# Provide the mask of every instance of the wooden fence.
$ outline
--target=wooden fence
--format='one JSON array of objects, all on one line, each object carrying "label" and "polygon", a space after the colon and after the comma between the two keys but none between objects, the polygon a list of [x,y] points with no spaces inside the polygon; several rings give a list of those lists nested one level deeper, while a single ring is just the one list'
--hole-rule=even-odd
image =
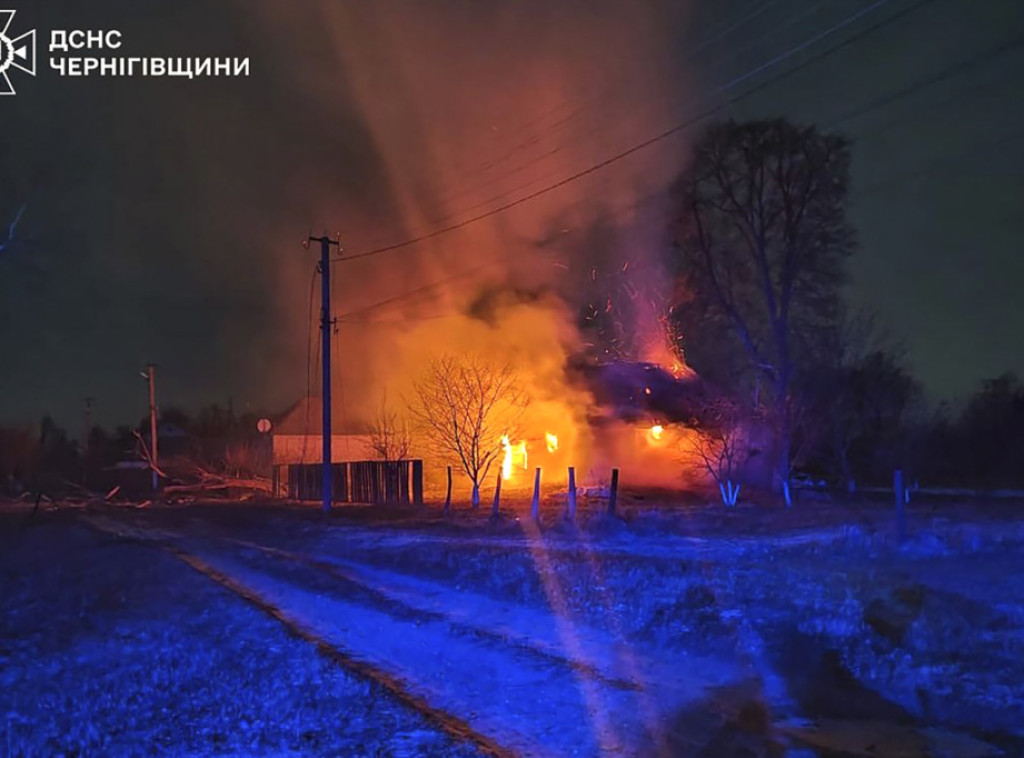
[{"label": "wooden fence", "polygon": [[[333,490],[332,501],[342,503],[421,505],[423,501],[423,462],[419,460],[402,461],[369,461],[332,463]],[[318,501],[322,499],[322,464],[288,464],[274,466],[274,491],[276,495],[302,501]]]}]

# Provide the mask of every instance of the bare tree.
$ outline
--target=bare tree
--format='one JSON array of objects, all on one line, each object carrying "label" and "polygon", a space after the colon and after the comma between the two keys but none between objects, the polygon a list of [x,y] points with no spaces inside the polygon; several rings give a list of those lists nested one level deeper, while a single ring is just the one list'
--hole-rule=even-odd
[{"label": "bare tree", "polygon": [[473,484],[472,501],[474,509],[480,505],[480,484],[487,476],[492,466],[503,454],[502,437],[519,436],[521,419],[529,399],[519,386],[518,373],[512,365],[495,365],[474,356],[458,357],[446,355],[432,361],[414,386],[414,396],[410,403],[410,410],[432,446],[440,453],[460,465]]},{"label": "bare tree", "polygon": [[370,431],[370,448],[383,461],[397,461],[406,460],[409,456],[411,448],[411,439],[407,423],[389,406],[386,391],[382,398]]},{"label": "bare tree", "polygon": [[733,391],[750,391],[756,405],[771,411],[775,431],[774,484],[779,490],[788,477],[791,454],[792,419],[791,390],[808,347],[831,328],[839,307],[844,260],[853,249],[854,235],[844,215],[850,160],[848,140],[780,120],[743,123],[729,122],[713,126],[698,143],[691,168],[682,180],[683,216],[677,241],[678,265],[691,299],[672,314],[684,321],[682,332],[687,335],[687,354],[700,372],[703,345],[729,364],[729,377],[713,377],[717,382],[731,381]]},{"label": "bare tree", "polygon": [[684,463],[707,472],[717,484],[723,503],[728,506],[735,506],[740,492],[739,478],[741,467],[746,458],[746,436],[739,405],[735,400],[720,395],[706,400],[697,411],[696,437],[691,441],[688,437],[684,455]]}]

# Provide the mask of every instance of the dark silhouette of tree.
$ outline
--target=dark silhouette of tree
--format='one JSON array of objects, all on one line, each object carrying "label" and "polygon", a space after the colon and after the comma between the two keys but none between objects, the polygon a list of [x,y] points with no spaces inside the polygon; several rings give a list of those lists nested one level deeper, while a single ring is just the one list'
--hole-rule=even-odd
[{"label": "dark silhouette of tree", "polygon": [[1024,386],[1015,374],[1007,373],[997,378],[986,381],[965,407],[959,420],[960,456],[968,478],[977,486],[989,488],[1019,484],[1024,478],[1024,438],[1021,431],[1024,427]]},{"label": "dark silhouette of tree", "polygon": [[921,388],[893,354],[880,350],[861,357],[854,363],[829,370],[824,368],[809,380],[814,397],[809,410],[820,425],[820,442],[827,469],[842,478],[852,493],[857,478],[868,477],[883,482],[893,468],[906,468],[912,464],[906,448],[913,430],[912,417],[921,396]]},{"label": "dark silhouette of tree", "polygon": [[795,448],[806,454],[794,456],[797,465],[808,465],[812,470],[841,479],[852,493],[856,479],[866,477],[881,481],[890,476],[892,468],[907,468],[912,462],[906,447],[918,421],[916,414],[921,408],[922,388],[902,364],[902,351],[885,336],[872,314],[861,312],[852,315],[842,312],[831,330],[825,333],[800,371],[793,392],[793,405],[797,410],[794,426]]},{"label": "dark silhouette of tree", "polygon": [[750,397],[754,407],[768,410],[775,433],[774,484],[780,486],[789,473],[793,427],[792,389],[800,368],[816,342],[829,333],[838,315],[844,261],[854,247],[854,234],[844,215],[850,159],[848,140],[780,120],[739,123],[732,121],[712,126],[697,143],[691,167],[681,181],[682,216],[675,248],[675,261],[688,297],[671,311],[689,363],[718,384]]}]

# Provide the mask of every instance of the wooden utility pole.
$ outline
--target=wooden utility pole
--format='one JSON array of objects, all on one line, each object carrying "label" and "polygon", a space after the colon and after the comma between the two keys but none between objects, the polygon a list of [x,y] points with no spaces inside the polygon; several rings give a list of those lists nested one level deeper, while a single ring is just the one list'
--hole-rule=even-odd
[{"label": "wooden utility pole", "polygon": [[322,386],[322,506],[325,513],[331,510],[333,495],[332,457],[331,398],[331,335],[333,324],[331,317],[330,271],[330,251],[332,246],[340,248],[340,239],[330,239],[325,231],[322,237],[309,237],[307,243],[319,242],[321,254],[319,266],[322,286],[321,291]]}]

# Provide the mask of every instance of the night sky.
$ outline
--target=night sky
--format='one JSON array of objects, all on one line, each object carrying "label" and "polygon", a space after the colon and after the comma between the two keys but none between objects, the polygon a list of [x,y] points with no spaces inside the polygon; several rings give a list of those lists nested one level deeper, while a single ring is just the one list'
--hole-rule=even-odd
[{"label": "night sky", "polygon": [[[162,402],[190,408],[231,399],[236,409],[279,410],[305,392],[310,281],[315,255],[298,244],[311,231],[341,232],[347,252],[356,253],[420,235],[543,188],[751,89],[757,91],[718,113],[743,118],[782,116],[846,133],[856,141],[851,211],[861,244],[851,263],[850,299],[877,310],[934,401],[963,397],[983,379],[1011,370],[1024,374],[1020,198],[1024,185],[1024,9],[1017,0],[776,0],[604,2],[349,2],[34,0],[20,9],[10,32],[40,30],[39,77],[11,73],[18,95],[0,99],[0,220],[4,228],[22,203],[28,204],[14,245],[0,255],[0,423],[36,421],[46,411],[76,429],[85,397],[94,397],[98,424],[134,422],[146,411],[141,365],[156,362]],[[502,251],[549,247],[550,234],[593,227],[602,214],[619,220],[621,246],[657,247],[669,212],[659,192],[683,166],[693,128],[568,186],[444,238],[354,263],[338,273],[336,313],[352,311],[477,264],[515,269]],[[50,29],[118,29],[124,37],[120,55],[249,57],[251,77],[195,80],[62,78],[49,69],[47,43]],[[763,83],[890,17],[895,21],[771,85]],[[338,337],[353,364],[375,340],[349,323]],[[722,87],[860,13],[864,15],[723,93]],[[416,302],[418,318],[445,304]],[[392,324],[411,311],[389,311]]]}]

